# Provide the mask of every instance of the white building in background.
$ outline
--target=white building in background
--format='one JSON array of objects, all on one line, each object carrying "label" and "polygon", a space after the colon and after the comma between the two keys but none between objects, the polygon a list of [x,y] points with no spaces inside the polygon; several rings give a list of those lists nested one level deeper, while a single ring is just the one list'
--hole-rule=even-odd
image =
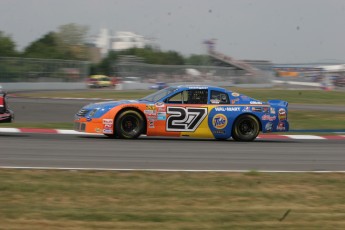
[{"label": "white building in background", "polygon": [[148,45],[150,45],[151,41],[143,36],[130,32],[116,32],[114,38],[111,43],[111,49],[116,51],[125,50],[131,48],[143,48]]},{"label": "white building in background", "polygon": [[154,39],[147,38],[141,35],[136,34],[132,32],[123,32],[125,31],[116,32],[115,34],[111,34],[108,29],[103,28],[98,35],[94,37],[94,43],[96,47],[100,49],[102,56],[105,56],[110,50],[119,51],[128,49],[133,48],[143,48],[146,46],[152,46],[156,47],[158,46],[154,44]]},{"label": "white building in background", "polygon": [[101,55],[104,56],[108,53],[110,45],[110,40],[111,38],[108,29],[103,29],[105,28],[101,29],[99,35],[95,37],[95,39],[94,43],[96,47],[100,49]]}]

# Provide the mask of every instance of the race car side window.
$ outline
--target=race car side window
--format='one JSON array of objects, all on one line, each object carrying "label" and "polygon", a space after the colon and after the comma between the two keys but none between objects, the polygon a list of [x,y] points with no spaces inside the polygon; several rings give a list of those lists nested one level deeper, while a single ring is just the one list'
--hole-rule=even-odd
[{"label": "race car side window", "polygon": [[213,104],[230,104],[230,102],[228,94],[223,92],[212,90],[211,91],[210,103]]},{"label": "race car side window", "polygon": [[186,90],[181,92],[180,92],[176,94],[165,100],[165,103],[172,104],[186,104],[188,100],[188,94]]},{"label": "race car side window", "polygon": [[208,96],[208,90],[206,89],[195,89],[191,90],[187,90],[188,92],[188,104],[207,104]]},{"label": "race car side window", "polygon": [[171,97],[167,99],[165,103],[172,104],[207,104],[208,94],[208,90],[206,89],[194,89],[192,90],[186,90],[176,94]]}]

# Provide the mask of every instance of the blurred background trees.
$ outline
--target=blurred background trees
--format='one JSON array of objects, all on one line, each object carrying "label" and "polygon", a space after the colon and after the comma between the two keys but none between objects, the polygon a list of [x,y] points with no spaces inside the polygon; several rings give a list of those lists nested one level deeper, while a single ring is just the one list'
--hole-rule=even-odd
[{"label": "blurred background trees", "polygon": [[[20,52],[16,50],[16,45],[12,38],[0,30],[0,57],[18,57],[29,58],[52,59],[72,60],[87,61],[91,61],[91,56],[87,42],[89,27],[72,23],[70,24],[62,25],[58,27],[57,31],[51,31],[31,43]],[[106,56],[102,58],[100,62],[91,64],[90,71],[91,74],[106,74],[111,73],[114,67],[114,63],[118,61],[120,56],[128,55],[138,57],[144,63],[162,65],[204,65],[208,63],[208,59],[206,55],[193,55],[186,57],[175,51],[162,51],[159,49],[147,46],[143,48],[132,48],[120,51],[110,51]]]},{"label": "blurred background trees", "polygon": [[10,36],[6,35],[4,32],[0,31],[0,56],[4,56],[13,57],[18,55],[17,51],[16,50],[16,45],[15,43]]}]

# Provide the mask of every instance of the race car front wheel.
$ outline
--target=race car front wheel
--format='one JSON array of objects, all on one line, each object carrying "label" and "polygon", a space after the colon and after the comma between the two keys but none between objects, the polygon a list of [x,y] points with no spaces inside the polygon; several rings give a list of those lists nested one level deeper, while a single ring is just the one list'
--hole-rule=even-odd
[{"label": "race car front wheel", "polygon": [[260,125],[258,121],[254,116],[250,115],[246,114],[248,115],[243,115],[236,119],[236,120],[233,127],[232,136],[234,140],[239,141],[253,141],[258,135],[260,131]]},{"label": "race car front wheel", "polygon": [[116,119],[115,126],[115,131],[117,135],[119,138],[128,139],[133,139],[139,137],[142,133],[144,129],[144,120],[140,113],[134,110],[126,110],[121,113]]}]

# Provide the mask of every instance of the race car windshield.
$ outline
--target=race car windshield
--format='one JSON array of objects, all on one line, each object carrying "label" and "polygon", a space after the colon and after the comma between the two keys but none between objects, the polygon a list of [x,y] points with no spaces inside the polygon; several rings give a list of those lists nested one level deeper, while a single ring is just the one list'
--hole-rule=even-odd
[{"label": "race car windshield", "polygon": [[145,97],[140,99],[140,101],[145,101],[156,102],[163,98],[169,94],[175,91],[177,89],[174,87],[169,87],[167,88],[166,88],[156,92]]}]

